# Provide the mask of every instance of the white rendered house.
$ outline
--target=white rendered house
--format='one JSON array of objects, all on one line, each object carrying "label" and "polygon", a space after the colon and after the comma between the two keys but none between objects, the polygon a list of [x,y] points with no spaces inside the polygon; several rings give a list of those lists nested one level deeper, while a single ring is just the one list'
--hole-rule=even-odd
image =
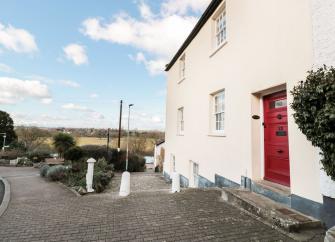
[{"label": "white rendered house", "polygon": [[[187,187],[204,187],[208,186],[229,187],[243,187],[267,196],[302,212],[318,218],[326,222],[328,226],[335,224],[335,216],[328,216],[335,211],[335,201],[331,197],[323,196],[320,181],[320,166],[318,152],[298,129],[292,115],[290,91],[298,81],[304,80],[308,71],[317,65],[324,64],[335,65],[334,43],[335,39],[335,4],[330,0],[325,1],[321,0],[213,0],[189,36],[166,68],[168,79],[166,132],[164,173],[167,177],[176,170],[181,176],[181,184]],[[276,194],[270,187],[286,190],[287,194]],[[332,27],[323,29],[319,27],[326,26],[327,20]],[[332,16],[325,17],[323,12],[328,12]],[[320,35],[328,35],[323,40]],[[328,34],[329,28],[333,34]]]}]

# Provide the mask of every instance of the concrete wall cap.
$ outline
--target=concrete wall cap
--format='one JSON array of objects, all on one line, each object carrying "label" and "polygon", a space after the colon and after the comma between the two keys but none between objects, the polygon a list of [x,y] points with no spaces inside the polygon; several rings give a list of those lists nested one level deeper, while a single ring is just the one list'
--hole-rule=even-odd
[{"label": "concrete wall cap", "polygon": [[95,163],[97,161],[93,158],[91,158],[87,160],[87,163]]}]

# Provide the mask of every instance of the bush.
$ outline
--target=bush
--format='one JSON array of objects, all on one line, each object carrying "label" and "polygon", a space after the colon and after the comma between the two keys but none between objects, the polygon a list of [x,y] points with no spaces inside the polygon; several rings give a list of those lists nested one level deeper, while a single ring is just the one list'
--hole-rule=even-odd
[{"label": "bush", "polygon": [[310,71],[306,81],[302,82],[294,88],[292,92],[293,98],[292,108],[295,112],[294,117],[299,128],[302,132],[313,145],[320,148],[322,152],[321,153],[323,157],[321,162],[326,173],[335,181],[335,80],[335,68],[333,67],[328,68],[325,66],[315,71]]},{"label": "bush", "polygon": [[72,172],[78,172],[85,171],[86,173],[87,166],[86,159],[81,159],[77,161],[72,161],[71,164],[71,168]]},{"label": "bush", "polygon": [[69,171],[68,174],[67,178],[64,182],[67,186],[72,187],[86,187],[86,171],[82,171],[78,172]]},{"label": "bush", "polygon": [[7,150],[4,152],[1,151],[0,154],[0,159],[4,159],[13,160],[19,158],[17,157],[21,157],[24,156],[24,152],[22,150],[12,149],[11,150]]},{"label": "bush", "polygon": [[18,162],[16,166],[18,167],[23,166],[29,167],[33,166],[33,162],[27,158],[25,157],[24,158],[20,158],[19,157]]},{"label": "bush", "polygon": [[97,193],[101,193],[102,192],[106,189],[110,182],[113,176],[112,173],[108,172],[108,173],[100,171],[96,172],[95,171],[93,178],[93,188]]},{"label": "bush", "polygon": [[77,146],[75,146],[70,148],[64,153],[64,157],[66,160],[77,161],[83,158],[84,156],[84,151],[82,150],[83,149]]},{"label": "bush", "polygon": [[103,158],[110,161],[114,153],[110,148],[108,153],[109,155],[108,157],[107,152],[107,146],[89,145],[84,145],[86,146],[82,146],[81,148],[83,151],[85,157],[93,158],[97,160],[101,158]]},{"label": "bush", "polygon": [[43,165],[40,169],[40,176],[42,177],[46,177],[47,175],[48,169],[49,171],[50,166],[45,164],[46,165]]},{"label": "bush", "polygon": [[34,163],[43,162],[44,162],[46,158],[51,158],[51,156],[49,152],[45,151],[33,151],[35,152],[28,153],[28,158],[34,162]]},{"label": "bush", "polygon": [[[136,155],[130,154],[129,153],[128,164],[128,171],[131,172],[141,172],[145,171],[145,161],[144,157]],[[126,165],[126,152],[122,151],[120,153],[113,156],[113,160],[112,161],[114,165],[115,170],[120,171],[125,171]],[[119,154],[119,159],[118,157]]]},{"label": "bush", "polygon": [[49,168],[47,172],[47,176],[50,180],[55,181],[59,181],[64,180],[67,176],[67,168],[64,166],[60,165],[56,165]]}]

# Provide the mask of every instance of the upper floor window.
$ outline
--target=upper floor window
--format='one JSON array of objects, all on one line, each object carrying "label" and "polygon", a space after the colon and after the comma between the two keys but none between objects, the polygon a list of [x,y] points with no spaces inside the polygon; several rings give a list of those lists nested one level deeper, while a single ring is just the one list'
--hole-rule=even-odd
[{"label": "upper floor window", "polygon": [[179,62],[180,66],[180,80],[183,80],[185,78],[186,66],[185,60],[186,60],[185,54],[180,58]]},{"label": "upper floor window", "polygon": [[213,127],[215,132],[223,132],[224,130],[224,123],[225,105],[225,92],[223,91],[221,91],[213,95],[213,106],[214,104],[213,111],[214,109],[213,120],[214,122]]},{"label": "upper floor window", "polygon": [[227,35],[226,30],[226,11],[224,8],[221,13],[215,18],[215,35],[216,47],[220,47],[226,40]]},{"label": "upper floor window", "polygon": [[184,131],[184,108],[182,107],[183,108],[179,108],[178,111],[178,133],[179,135],[183,135]]}]

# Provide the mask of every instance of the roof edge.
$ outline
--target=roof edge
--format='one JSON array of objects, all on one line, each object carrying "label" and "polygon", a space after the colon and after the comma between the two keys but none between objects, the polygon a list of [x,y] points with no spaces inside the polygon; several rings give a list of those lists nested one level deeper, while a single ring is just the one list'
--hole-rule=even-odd
[{"label": "roof edge", "polygon": [[207,8],[195,26],[192,31],[179,49],[170,62],[170,63],[166,65],[166,67],[165,71],[169,71],[171,68],[182,54],[189,45],[197,35],[205,24],[207,23],[207,21],[212,15],[218,7],[222,2],[224,0],[212,0],[212,1]]}]

